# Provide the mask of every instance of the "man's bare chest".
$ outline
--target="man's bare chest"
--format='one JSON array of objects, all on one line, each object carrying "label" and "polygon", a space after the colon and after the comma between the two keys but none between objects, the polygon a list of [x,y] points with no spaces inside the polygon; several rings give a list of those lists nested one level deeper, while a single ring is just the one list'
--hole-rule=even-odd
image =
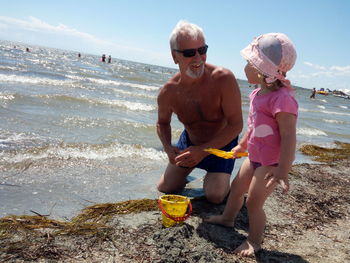
[{"label": "man's bare chest", "polygon": [[221,102],[220,95],[211,93],[199,94],[184,94],[186,93],[180,95],[176,98],[174,106],[174,111],[177,115],[180,121],[184,123],[202,122],[211,121],[215,121],[222,116]]}]

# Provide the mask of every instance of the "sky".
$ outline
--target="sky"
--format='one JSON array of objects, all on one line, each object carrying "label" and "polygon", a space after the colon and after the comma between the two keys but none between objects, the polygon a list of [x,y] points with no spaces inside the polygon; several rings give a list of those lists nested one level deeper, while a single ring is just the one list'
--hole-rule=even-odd
[{"label": "sky", "polygon": [[208,45],[207,62],[230,69],[238,79],[246,79],[243,68],[247,62],[238,53],[251,42],[253,38],[265,33],[274,32],[283,32],[293,41],[297,51],[297,62],[288,75],[293,85],[309,88],[350,91],[350,0],[286,0],[282,1],[268,0],[239,0],[179,0],[175,1],[159,0],[62,0],[58,1],[20,0],[12,1],[0,0],[0,39],[56,48],[97,55],[106,54],[116,58],[169,67],[178,68],[172,61],[169,46],[169,36],[178,21],[182,19],[198,25],[204,30],[206,41]]}]

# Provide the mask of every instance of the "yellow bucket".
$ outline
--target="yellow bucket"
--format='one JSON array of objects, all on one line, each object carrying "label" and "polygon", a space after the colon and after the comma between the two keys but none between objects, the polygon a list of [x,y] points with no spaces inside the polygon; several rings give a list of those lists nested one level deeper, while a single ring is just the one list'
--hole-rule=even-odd
[{"label": "yellow bucket", "polygon": [[192,205],[189,198],[185,196],[177,195],[164,195],[159,198],[158,202],[160,209],[162,212],[162,223],[164,227],[170,227],[176,224],[182,223],[184,221],[189,217],[192,212]]}]

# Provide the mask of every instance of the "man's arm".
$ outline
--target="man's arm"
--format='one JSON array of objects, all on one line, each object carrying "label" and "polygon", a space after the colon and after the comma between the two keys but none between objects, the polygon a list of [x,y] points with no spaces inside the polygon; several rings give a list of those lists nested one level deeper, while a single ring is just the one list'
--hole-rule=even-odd
[{"label": "man's arm", "polygon": [[157,99],[158,107],[157,133],[163,146],[164,150],[167,154],[170,162],[176,164],[174,160],[179,151],[177,148],[172,146],[171,139],[171,117],[173,112],[171,107],[170,100],[170,96],[166,92],[166,87],[163,87],[160,92]]}]

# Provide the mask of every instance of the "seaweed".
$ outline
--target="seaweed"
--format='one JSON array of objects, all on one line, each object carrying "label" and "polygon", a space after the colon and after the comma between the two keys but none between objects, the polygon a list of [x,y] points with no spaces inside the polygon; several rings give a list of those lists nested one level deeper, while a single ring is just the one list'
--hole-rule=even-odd
[{"label": "seaweed", "polygon": [[36,260],[40,258],[58,259],[59,258],[71,257],[75,252],[73,247],[63,245],[59,246],[53,242],[59,238],[68,238],[73,237],[79,240],[79,246],[86,246],[88,251],[97,244],[101,244],[112,236],[116,230],[106,224],[114,215],[136,213],[144,211],[153,211],[158,210],[157,200],[145,199],[139,200],[131,200],[123,202],[115,203],[98,204],[84,208],[80,214],[69,221],[62,221],[48,218],[46,215],[41,215],[33,211],[36,215],[20,215],[22,216],[10,215],[0,219],[0,256],[0,261],[5,260],[5,261],[16,258],[21,258],[25,260]]},{"label": "seaweed", "polygon": [[110,203],[98,204],[84,208],[79,215],[72,219],[72,222],[77,223],[90,221],[95,222],[100,222],[107,223],[112,216],[118,214],[127,214],[135,212],[136,213],[144,211],[154,211],[158,210],[158,205],[156,200],[146,199],[139,200],[132,200],[116,203]]},{"label": "seaweed", "polygon": [[157,200],[143,199],[140,200],[131,200],[123,202],[115,203],[98,204],[84,208],[80,214],[72,219],[70,222],[67,222],[51,219],[45,216],[37,215],[33,216],[27,215],[16,216],[12,215],[0,218],[0,240],[8,238],[11,236],[32,233],[40,233],[42,229],[50,230],[50,235],[93,235],[101,231],[109,229],[106,224],[113,215],[122,214],[127,214],[135,212],[148,211],[153,211],[158,209]]},{"label": "seaweed", "polygon": [[347,159],[350,157],[350,144],[337,141],[333,142],[337,145],[337,148],[327,148],[315,145],[304,145],[300,147],[300,151],[305,155],[314,156],[313,160],[316,161],[327,163],[329,164],[336,161]]}]

